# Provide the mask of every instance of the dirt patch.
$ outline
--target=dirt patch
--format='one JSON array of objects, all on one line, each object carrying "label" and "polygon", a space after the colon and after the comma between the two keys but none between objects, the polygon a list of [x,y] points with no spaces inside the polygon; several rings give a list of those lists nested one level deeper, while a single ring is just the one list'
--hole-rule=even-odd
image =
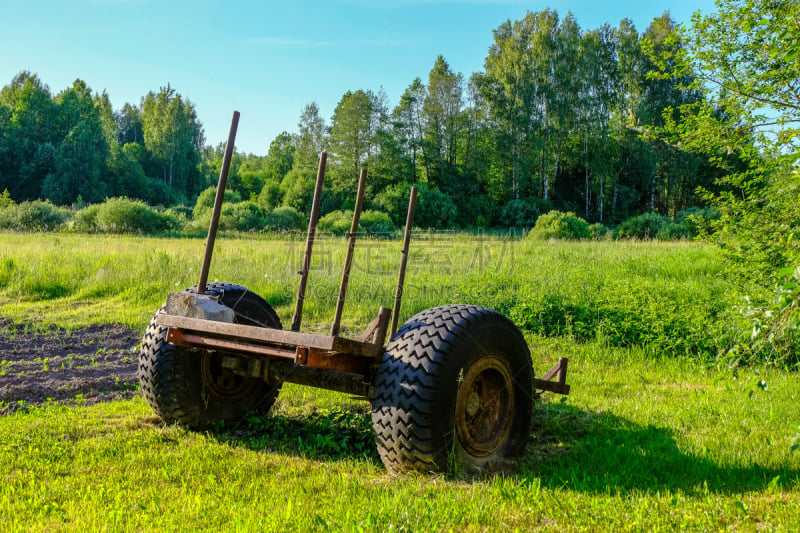
[{"label": "dirt patch", "polygon": [[137,363],[136,347],[140,339],[137,333],[120,324],[90,325],[81,329],[69,331],[56,327],[43,327],[21,324],[5,319],[0,322],[0,414],[8,414],[28,407],[41,405],[48,402],[87,403],[132,397],[138,394]]}]

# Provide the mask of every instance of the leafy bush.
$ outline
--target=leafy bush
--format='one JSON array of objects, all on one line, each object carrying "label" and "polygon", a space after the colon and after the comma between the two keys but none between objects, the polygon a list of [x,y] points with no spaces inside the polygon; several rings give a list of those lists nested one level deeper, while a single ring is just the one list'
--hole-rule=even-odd
[{"label": "leafy bush", "polygon": [[653,212],[651,212],[627,219],[620,224],[617,230],[617,238],[625,238],[654,239],[662,229],[663,229],[672,222],[668,217]]},{"label": "leafy bush", "polygon": [[[210,219],[210,215],[205,214],[206,211],[210,212],[213,208],[216,195],[216,187],[212,186],[202,191],[198,197],[193,210],[193,218],[199,218],[205,216]],[[225,190],[223,205],[237,203],[241,201],[239,194],[230,190]]]},{"label": "leafy bush", "polygon": [[691,228],[687,222],[683,222],[679,223],[675,222],[670,222],[659,230],[656,236],[657,240],[672,240],[691,239],[694,235]]},{"label": "leafy bush", "polygon": [[271,231],[284,231],[301,230],[306,226],[307,221],[301,213],[292,207],[283,206],[276,208],[267,214],[265,218],[265,229]]},{"label": "leafy bush", "polygon": [[258,204],[267,212],[269,212],[281,205],[284,193],[280,185],[277,181],[267,181],[263,186],[258,197]]},{"label": "leafy bush", "polygon": [[[352,224],[353,211],[338,211],[329,213],[320,219],[318,223],[318,227],[320,231],[327,232],[340,236],[348,233]],[[365,231],[369,233],[390,233],[394,231],[394,226],[389,216],[382,212],[366,210],[362,212],[359,222],[359,231]]]},{"label": "leafy bush", "polygon": [[66,222],[69,217],[69,211],[64,208],[58,207],[47,201],[34,200],[15,204],[6,202],[7,206],[0,210],[0,229],[16,231],[50,231],[54,230]]},{"label": "leafy bush", "polygon": [[245,201],[230,205],[223,210],[226,220],[227,229],[234,229],[240,231],[252,231],[262,229],[265,225],[265,214],[259,205],[252,201]]},{"label": "leafy bush", "polygon": [[678,213],[675,219],[677,223],[685,224],[691,233],[692,237],[696,236],[702,232],[708,232],[711,228],[713,221],[719,220],[721,215],[718,209],[711,207],[702,208],[698,207],[692,207],[683,210]]},{"label": "leafy bush", "polygon": [[333,211],[320,218],[318,222],[318,229],[323,232],[328,232],[340,236],[345,234],[349,231],[352,221],[352,212],[346,211]]},{"label": "leafy bush", "polygon": [[193,208],[183,205],[179,205],[168,208],[165,213],[184,221],[190,219],[193,213]]},{"label": "leafy bush", "polygon": [[77,211],[73,217],[71,224],[71,229],[76,232],[81,233],[92,233],[97,232],[97,217],[101,204],[93,204]]},{"label": "leafy bush", "polygon": [[539,198],[524,199],[512,200],[505,204],[500,213],[499,222],[500,226],[508,228],[524,228],[533,227],[536,223],[537,219],[544,213],[551,211],[553,206],[550,201]]},{"label": "leafy bush", "polygon": [[589,237],[594,240],[602,240],[611,239],[613,235],[611,229],[604,225],[600,223],[595,223],[588,226]]},{"label": "leafy bush", "polygon": [[180,228],[180,221],[173,216],[160,212],[141,201],[124,198],[111,198],[98,207],[95,218],[95,225],[96,231],[104,233],[143,233],[150,234],[157,233]]},{"label": "leafy bush", "polygon": [[359,225],[363,230],[370,234],[388,234],[393,233],[395,228],[390,217],[385,213],[378,211],[365,210],[361,215]]},{"label": "leafy bush", "polygon": [[553,239],[585,239],[590,237],[589,225],[586,221],[576,215],[572,212],[564,212],[553,210],[539,217],[534,227],[529,233],[529,238],[544,240]]},{"label": "leafy bush", "polygon": [[[437,189],[430,188],[424,183],[418,185],[418,196],[415,214],[414,225],[423,228],[433,228],[442,229],[452,227],[455,221],[458,208],[449,196]],[[403,221],[405,218],[405,213],[406,209],[404,206],[403,213]],[[407,208],[408,198],[406,195],[405,203]]]}]

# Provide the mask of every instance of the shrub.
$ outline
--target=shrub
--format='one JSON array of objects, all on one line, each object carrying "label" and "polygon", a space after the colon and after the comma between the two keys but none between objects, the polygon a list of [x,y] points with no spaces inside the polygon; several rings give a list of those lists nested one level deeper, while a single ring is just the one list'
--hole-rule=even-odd
[{"label": "shrub", "polygon": [[[212,186],[201,192],[198,197],[193,210],[193,218],[199,218],[203,216],[209,217],[205,214],[206,211],[212,211],[216,195],[216,187]],[[225,190],[223,205],[237,203],[241,201],[239,194],[230,190]]]},{"label": "shrub", "polygon": [[56,206],[48,201],[35,200],[16,204],[10,203],[0,211],[0,229],[16,231],[53,231],[69,219],[69,210]]},{"label": "shrub", "polygon": [[352,212],[339,210],[331,212],[320,218],[318,222],[318,229],[323,232],[328,232],[340,236],[345,234],[349,231],[352,221]]},{"label": "shrub", "polygon": [[71,224],[71,229],[76,232],[83,233],[93,233],[98,231],[97,226],[97,217],[101,204],[93,204],[77,211],[73,217]]},{"label": "shrub", "polygon": [[679,223],[675,222],[671,222],[660,229],[656,235],[656,238],[663,241],[673,240],[690,239],[695,235],[687,222],[683,222]]},{"label": "shrub", "polygon": [[553,239],[586,239],[590,237],[589,225],[586,221],[580,218],[574,212],[564,212],[553,210],[539,217],[534,227],[529,234],[529,238],[544,240]]},{"label": "shrub", "polygon": [[626,238],[651,239],[655,238],[661,230],[672,222],[668,217],[653,212],[651,212],[627,219],[620,224],[617,230],[617,238],[621,239]]},{"label": "shrub", "polygon": [[149,206],[142,201],[125,198],[112,198],[99,205],[96,215],[95,224],[97,231],[105,233],[158,233],[179,228],[180,223],[178,219],[161,212]]},{"label": "shrub", "polygon": [[231,229],[235,229],[239,231],[252,231],[262,229],[265,225],[265,214],[258,204],[252,201],[244,201],[232,205],[225,209],[225,217],[229,219],[225,224]]},{"label": "shrub", "polygon": [[538,218],[544,213],[551,211],[553,206],[550,201],[538,198],[530,198],[528,199],[522,199],[512,200],[505,204],[500,212],[499,221],[500,226],[508,228],[524,228],[533,227],[536,223]]},{"label": "shrub", "polygon": [[588,226],[589,237],[594,240],[604,240],[612,238],[612,234],[611,229],[601,223],[595,223]]},{"label": "shrub", "polygon": [[283,192],[279,183],[275,181],[267,181],[263,186],[258,197],[258,204],[267,212],[269,212],[277,207],[281,204],[283,197]]},{"label": "shrub", "polygon": [[679,212],[676,217],[676,222],[685,224],[688,227],[692,237],[696,236],[702,232],[710,232],[711,228],[712,222],[720,219],[720,212],[716,208],[710,207],[703,208],[697,207],[690,207]]},{"label": "shrub", "polygon": [[306,226],[307,221],[301,213],[292,207],[283,206],[276,208],[267,214],[265,218],[265,229],[271,231],[284,231],[301,230]]},{"label": "shrub", "polygon": [[393,233],[395,228],[390,217],[385,213],[378,211],[373,211],[367,210],[361,213],[359,227],[361,228],[369,234],[389,234]]},{"label": "shrub", "polygon": [[[344,211],[340,210],[329,213],[320,219],[318,223],[318,227],[320,231],[327,232],[340,236],[347,234],[350,230],[352,223],[353,212],[348,210]],[[392,233],[395,229],[390,217],[387,214],[377,211],[366,210],[361,213],[359,224],[359,230],[369,233]]]},{"label": "shrub", "polygon": [[[450,197],[446,194],[437,189],[428,186],[423,183],[418,185],[418,197],[415,212],[414,226],[425,228],[434,228],[441,229],[453,227],[456,217],[458,208]],[[408,202],[408,195],[406,195],[401,218],[404,221]]]}]

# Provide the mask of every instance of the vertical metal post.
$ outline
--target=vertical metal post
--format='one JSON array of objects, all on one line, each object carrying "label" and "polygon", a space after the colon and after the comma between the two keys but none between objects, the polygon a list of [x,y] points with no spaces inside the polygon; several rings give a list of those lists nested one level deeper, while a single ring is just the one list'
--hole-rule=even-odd
[{"label": "vertical metal post", "polygon": [[221,211],[229,171],[232,157],[235,145],[235,139],[237,131],[240,114],[238,111],[234,111],[230,128],[217,188],[205,250],[199,281],[197,287],[197,294],[204,294],[207,282]]},{"label": "vertical metal post", "polygon": [[360,173],[357,195],[349,237],[348,247],[346,253],[345,263],[341,281],[334,321],[331,330],[331,336],[335,336],[339,333],[341,318],[347,290],[358,228],[365,190],[365,184],[367,173],[366,169],[362,169]]},{"label": "vertical metal post", "polygon": [[312,251],[318,219],[327,158],[327,154],[324,150],[320,155],[318,171],[307,236],[306,248],[301,271],[299,273],[301,277],[298,289],[296,306],[291,327],[291,331],[299,331],[302,319],[302,313],[307,281],[311,264]]},{"label": "vertical metal post", "polygon": [[407,264],[411,230],[413,223],[417,194],[417,188],[412,186],[409,202],[403,244],[402,254],[394,303],[392,311],[391,326],[389,336],[390,338],[396,333],[398,325],[399,313],[401,305],[405,274]]}]

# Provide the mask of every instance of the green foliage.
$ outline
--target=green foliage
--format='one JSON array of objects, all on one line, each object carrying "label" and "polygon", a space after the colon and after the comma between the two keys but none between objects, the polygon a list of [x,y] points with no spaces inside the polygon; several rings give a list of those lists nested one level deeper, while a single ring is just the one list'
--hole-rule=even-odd
[{"label": "green foliage", "polygon": [[284,194],[279,181],[267,181],[263,186],[258,197],[258,204],[267,212],[269,212],[281,205]]},{"label": "green foliage", "polygon": [[8,189],[5,189],[1,195],[0,193],[0,209],[4,209],[15,204],[14,200],[10,196]]},{"label": "green foliage", "polygon": [[359,228],[368,234],[377,235],[384,235],[393,233],[395,228],[390,217],[385,213],[377,211],[366,210],[361,213],[359,224]]},{"label": "green foliage", "polygon": [[282,206],[274,209],[266,215],[264,223],[265,229],[269,231],[287,231],[302,230],[306,226],[307,221],[303,215],[295,209],[287,206]]},{"label": "green foliage", "polygon": [[349,231],[352,224],[353,211],[332,211],[319,219],[317,227],[319,231],[333,234],[339,236],[345,235]]},{"label": "green foliage", "polygon": [[250,201],[245,201],[232,204],[228,209],[223,209],[223,216],[227,219],[225,224],[227,229],[235,229],[239,231],[253,231],[262,229],[266,223],[265,215],[262,209],[257,203]]},{"label": "green foliage", "polygon": [[600,223],[595,223],[588,226],[589,237],[593,240],[607,240],[613,238],[613,233],[610,228]]},{"label": "green foliage", "polygon": [[286,174],[281,184],[281,189],[285,191],[282,203],[286,206],[291,207],[304,214],[310,214],[315,186],[315,176],[313,171],[309,169],[303,170],[293,169]]},{"label": "green foliage", "polygon": [[0,229],[5,230],[24,232],[43,231],[52,231],[57,229],[69,219],[69,211],[64,208],[58,207],[47,201],[34,200],[8,205],[0,210]]},{"label": "green foliage", "polygon": [[659,240],[677,240],[690,239],[694,236],[691,229],[688,224],[682,223],[670,222],[664,226],[657,232],[656,237]]},{"label": "green foliage", "polygon": [[499,223],[501,227],[512,228],[531,228],[535,225],[537,220],[543,213],[547,213],[553,209],[551,202],[537,198],[531,198],[524,200],[512,200],[505,204],[502,209],[499,216]]},{"label": "green foliage", "polygon": [[710,162],[721,174],[714,187],[706,187],[705,200],[719,210],[721,216],[705,229],[727,254],[730,274],[745,283],[756,283],[762,290],[754,290],[742,306],[742,324],[738,342],[727,355],[731,364],[758,362],[795,365],[797,346],[796,326],[800,319],[798,304],[800,295],[793,273],[800,261],[796,237],[800,213],[797,200],[799,190],[796,162],[800,153],[796,125],[800,120],[800,101],[796,85],[800,70],[800,46],[796,38],[796,22],[800,16],[800,5],[796,2],[760,2],[756,0],[717,0],[715,13],[697,13],[689,26],[674,37],[688,43],[685,53],[669,57],[653,52],[659,70],[651,76],[678,81],[689,71],[698,72],[698,81],[687,85],[688,89],[702,91],[706,97],[703,101],[675,106],[681,120],[665,120],[664,127],[657,132],[661,137],[692,151],[714,154]]},{"label": "green foliage", "polygon": [[85,207],[75,212],[70,223],[70,227],[74,232],[83,233],[95,233],[99,231],[97,225],[97,217],[101,204],[94,204]]},{"label": "green foliage", "polygon": [[[418,184],[418,195],[414,221],[414,226],[422,228],[451,228],[456,218],[458,209],[452,199],[438,189],[431,188],[424,184]],[[403,213],[407,212],[408,195],[406,195]],[[405,215],[402,218],[404,224]]]},{"label": "green foliage", "polygon": [[560,239],[574,240],[591,238],[588,223],[584,220],[571,212],[564,212],[553,210],[539,217],[535,225],[528,234],[528,238],[539,240]]},{"label": "green foliage", "polygon": [[622,239],[653,239],[672,222],[669,217],[656,213],[651,212],[627,219],[618,226],[616,234],[617,238]]},{"label": "green foliage", "polygon": [[180,226],[180,222],[174,217],[158,211],[141,201],[124,198],[111,198],[100,204],[95,216],[95,231],[103,233],[133,233],[154,234],[176,229]]},{"label": "green foliage", "polygon": [[[199,194],[194,207],[193,214],[194,218],[207,217],[210,221],[210,214],[213,209],[216,196],[216,187],[212,186],[204,190]],[[236,192],[226,189],[223,198],[223,206],[240,202],[241,198]]]}]

